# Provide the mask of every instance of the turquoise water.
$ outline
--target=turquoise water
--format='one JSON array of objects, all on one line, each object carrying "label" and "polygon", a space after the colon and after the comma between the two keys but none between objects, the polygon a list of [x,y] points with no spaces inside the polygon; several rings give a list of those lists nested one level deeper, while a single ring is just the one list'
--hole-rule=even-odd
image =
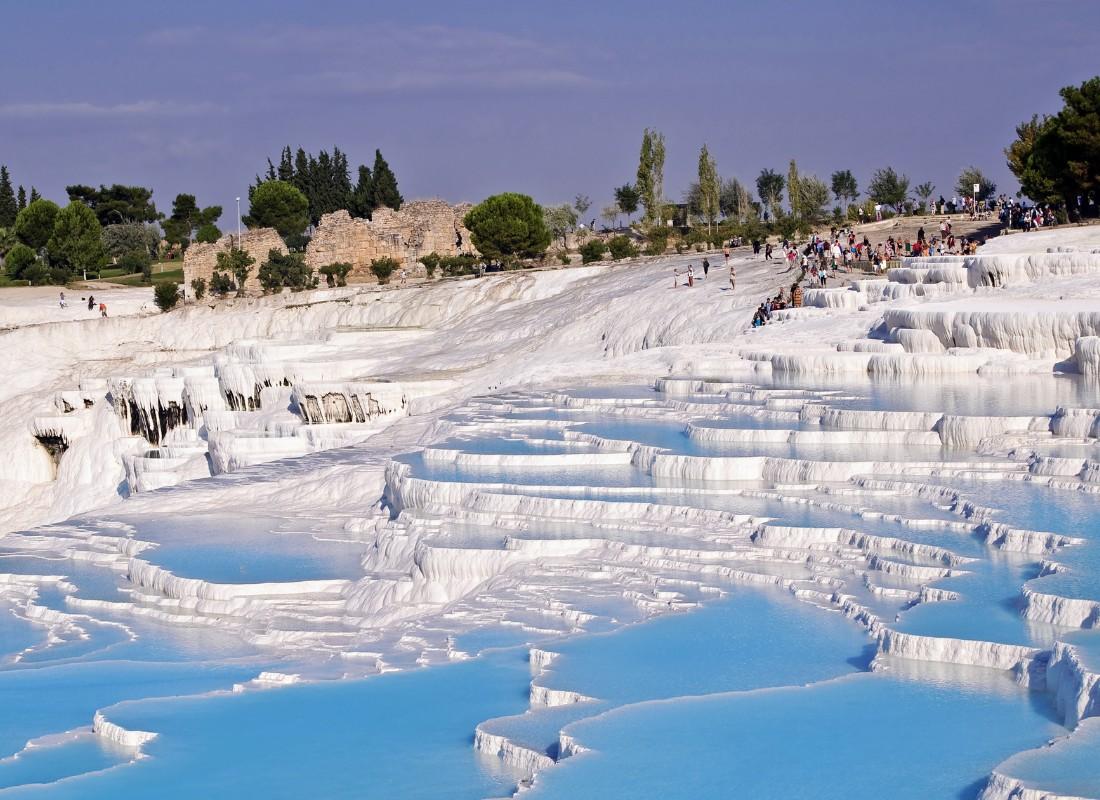
[{"label": "turquoise water", "polygon": [[145,748],[150,757],[131,766],[54,785],[46,793],[33,789],[10,792],[12,797],[105,798],[124,795],[171,799],[201,796],[247,796],[272,798],[453,797],[484,797],[509,793],[518,776],[497,761],[475,757],[471,745],[475,725],[486,717],[517,712],[526,705],[527,667],[523,652],[509,652],[462,664],[354,681],[338,681],[199,699],[159,700],[121,706],[111,712],[111,719],[131,729],[159,731],[160,737]]},{"label": "turquoise water", "polygon": [[[393,663],[414,664],[418,638],[452,634],[453,649],[471,660],[361,679],[362,665],[324,652],[281,655],[213,627],[185,627],[127,613],[122,606],[97,609],[53,645],[12,660],[22,649],[42,644],[44,630],[0,609],[0,787],[13,797],[184,797],[252,794],[258,797],[498,797],[510,794],[528,774],[472,747],[477,726],[540,753],[555,755],[562,729],[588,751],[540,773],[532,797],[974,798],[992,769],[1005,762],[1050,788],[1100,796],[1100,778],[1088,758],[1096,734],[1068,739],[1073,747],[1012,757],[1064,734],[1045,695],[1022,690],[1007,673],[879,659],[884,672],[867,672],[876,646],[856,621],[796,599],[787,587],[745,588],[717,570],[700,579],[690,560],[781,577],[824,598],[834,589],[854,598],[896,629],[929,635],[1046,646],[1061,638],[1078,643],[1088,664],[1100,663],[1100,635],[1028,623],[1021,615],[1023,585],[1073,597],[1100,598],[1099,505],[1094,495],[1051,490],[1036,483],[914,478],[953,485],[1015,526],[1082,536],[1089,544],[1037,556],[990,549],[961,516],[906,493],[848,492],[856,487],[656,480],[633,467],[460,467],[402,455],[415,476],[446,481],[514,484],[524,494],[675,505],[735,512],[780,526],[843,528],[941,548],[977,560],[960,568],[971,573],[933,582],[960,595],[958,601],[909,605],[921,581],[868,568],[872,556],[849,548],[814,548],[790,556],[758,549],[745,529],[711,517],[659,526],[618,519],[468,517],[458,507],[406,511],[425,527],[418,547],[499,553],[508,545],[547,545],[514,573],[502,570],[441,611],[423,602],[424,621],[362,635]],[[536,455],[593,450],[564,443],[562,429],[538,422],[569,420],[575,430],[698,456],[757,455],[833,460],[984,460],[971,453],[923,447],[798,445],[700,445],[687,438],[679,402],[713,405],[701,418],[714,427],[816,429],[812,423],[761,421],[741,413],[724,417],[725,395],[665,396],[645,386],[599,386],[563,392],[654,412],[652,418],[559,408],[540,392],[499,397],[515,411],[497,411],[491,403],[452,413],[456,434],[439,445],[471,453]],[[121,522],[127,536],[157,544],[138,556],[183,576],[230,584],[361,577],[374,534],[345,532],[342,515],[280,518],[251,509],[240,513],[128,516],[65,523],[74,529],[107,532]],[[911,384],[862,381],[774,382],[775,397],[811,399],[836,407],[986,414],[1050,414],[1057,405],[1100,406],[1096,390],[1074,379],[1014,379],[1011,392],[1001,380],[972,379]],[[0,572],[65,575],[80,598],[122,603],[130,597],[124,573],[85,562],[45,558],[8,547],[0,555]],[[97,709],[124,728],[157,732],[141,760],[87,732]],[[265,669],[323,679],[277,689],[228,692]],[[529,707],[530,681],[594,700],[554,708]],[[554,557],[555,547],[570,539],[593,541],[577,569]],[[67,593],[46,585],[35,602],[49,610],[74,613]],[[548,669],[533,677],[527,658],[527,644],[561,654]],[[835,503],[927,522],[919,527],[816,504]],[[896,564],[930,566],[930,558],[898,549],[881,555]],[[31,739],[67,732],[73,735],[7,759]],[[1041,559],[1055,560],[1069,571],[1038,579]],[[357,630],[336,608],[325,630]],[[654,551],[646,557],[615,562],[618,547]],[[677,602],[709,601],[700,609],[671,611]],[[491,427],[495,419],[529,421],[532,425]],[[417,573],[411,566],[385,579],[406,580]],[[762,406],[766,392],[744,399],[733,402]],[[759,560],[737,560],[756,548]],[[563,609],[584,612],[574,623]]]},{"label": "turquoise water", "polygon": [[808,687],[768,690],[644,704],[569,726],[568,732],[596,752],[581,754],[542,774],[532,798],[714,797],[873,800],[884,798],[973,798],[992,768],[1008,754],[1064,732],[1003,675],[976,673],[927,681],[881,673],[865,673]]},{"label": "turquoise water", "polygon": [[135,528],[135,538],[156,543],[158,547],[142,552],[138,557],[165,568],[182,577],[200,578],[215,583],[253,583],[345,578],[355,578],[363,573],[358,563],[365,549],[363,543],[347,541],[347,536],[339,531],[312,534],[304,531],[288,532],[283,529],[285,521],[277,518],[245,516],[200,515],[183,518],[152,518],[145,520],[128,517],[121,518]]},{"label": "turquoise water", "polygon": [[1026,786],[1065,796],[1094,796],[1100,783],[1100,760],[1096,757],[1100,749],[1100,718],[1085,719],[1074,735],[1055,740],[1053,744],[1013,756],[997,767],[998,772],[1022,780]]},{"label": "turquoise water", "polygon": [[734,588],[730,597],[712,603],[699,610],[665,616],[610,633],[538,644],[560,655],[535,680],[546,688],[577,691],[595,702],[545,709],[519,716],[495,720],[482,727],[542,752],[555,753],[559,729],[577,719],[593,716],[622,705],[648,700],[734,690],[810,683],[865,669],[873,651],[867,637],[836,613],[804,606],[784,593],[766,590]]}]

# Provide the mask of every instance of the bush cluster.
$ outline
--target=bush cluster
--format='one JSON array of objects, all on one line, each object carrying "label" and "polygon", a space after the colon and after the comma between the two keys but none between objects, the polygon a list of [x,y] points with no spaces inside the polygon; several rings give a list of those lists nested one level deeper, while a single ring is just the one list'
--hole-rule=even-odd
[{"label": "bush cluster", "polygon": [[603,256],[607,249],[607,246],[602,239],[594,238],[584,243],[579,249],[582,259],[582,263],[586,264],[602,260]]}]

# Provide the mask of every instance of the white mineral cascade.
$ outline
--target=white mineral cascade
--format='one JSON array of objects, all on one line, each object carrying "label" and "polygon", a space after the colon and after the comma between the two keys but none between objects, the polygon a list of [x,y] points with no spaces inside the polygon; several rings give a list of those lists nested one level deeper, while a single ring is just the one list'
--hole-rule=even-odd
[{"label": "white mineral cascade", "polygon": [[[782,312],[761,330],[746,325],[757,304],[791,277],[750,255],[736,255],[737,292],[725,291],[722,277],[673,289],[672,272],[693,260],[688,255],[630,264],[503,274],[395,290],[353,287],[189,307],[161,316],[134,302],[117,318],[52,321],[30,308],[3,320],[0,438],[0,555],[34,560],[37,571],[0,572],[0,605],[42,632],[41,641],[0,655],[6,670],[61,657],[105,627],[123,641],[143,625],[217,631],[304,669],[267,668],[221,687],[226,692],[272,691],[326,677],[358,676],[472,658],[455,640],[473,629],[506,628],[543,641],[698,607],[740,585],[761,586],[844,616],[875,645],[874,670],[905,660],[1001,670],[1049,704],[1067,730],[1049,753],[1070,752],[1100,714],[1100,665],[1080,638],[1100,624],[1100,542],[1083,531],[1007,515],[982,487],[1039,493],[1051,505],[1100,493],[1100,228],[1001,237],[976,256],[912,259],[883,277],[806,293],[806,307]],[[249,580],[181,567],[190,539],[154,535],[204,514],[324,521],[356,554],[349,569]],[[542,771],[589,749],[583,737],[563,728],[551,748],[533,748],[486,723],[471,731],[474,749],[507,762],[530,786]],[[599,699],[541,680],[557,659],[553,644],[531,648],[530,716],[599,704]],[[981,635],[982,600],[964,587],[1001,585],[1005,564],[1038,563],[1014,588],[1019,609]],[[1056,798],[1010,760],[989,774],[983,798]],[[99,708],[76,734],[99,736],[138,758],[159,732],[125,729]],[[339,661],[340,673],[309,672],[310,658]],[[78,575],[101,574],[114,588],[82,586]]]}]

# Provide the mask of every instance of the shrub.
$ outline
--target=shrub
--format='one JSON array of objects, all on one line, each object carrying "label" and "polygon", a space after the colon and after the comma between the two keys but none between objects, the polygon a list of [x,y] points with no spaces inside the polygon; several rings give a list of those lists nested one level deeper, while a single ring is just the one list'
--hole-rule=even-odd
[{"label": "shrub", "polygon": [[270,249],[267,260],[260,266],[257,277],[265,293],[278,291],[285,287],[289,288],[293,291],[299,291],[317,286],[317,280],[312,271],[305,263],[305,254],[294,252],[283,254],[275,249]]},{"label": "shrub", "polygon": [[647,245],[645,251],[648,255],[660,255],[664,253],[668,247],[669,233],[667,229],[659,228],[654,228],[647,234]]},{"label": "shrub", "polygon": [[246,251],[238,248],[233,248],[228,251],[219,252],[216,256],[216,265],[217,269],[226,271],[234,276],[238,296],[243,294],[245,285],[251,266],[255,263],[255,259]]},{"label": "shrub", "polygon": [[201,301],[205,295],[207,286],[205,279],[200,277],[192,280],[190,284],[194,293],[196,301]]},{"label": "shrub", "polygon": [[158,308],[163,312],[167,312],[176,306],[179,300],[179,288],[176,283],[169,281],[162,281],[155,284],[154,289],[154,301]]},{"label": "shrub", "polygon": [[26,271],[34,265],[38,260],[34,251],[26,245],[20,242],[15,244],[8,252],[4,261],[6,271],[9,278],[14,279],[25,278]]},{"label": "shrub", "polygon": [[790,215],[783,215],[776,220],[774,224],[775,230],[782,240],[792,240],[798,228],[798,222],[796,218]]},{"label": "shrub", "polygon": [[433,252],[419,258],[419,262],[425,267],[428,277],[432,278],[439,267],[443,258],[437,253]]},{"label": "shrub", "polygon": [[147,251],[143,249],[138,250],[134,249],[125,253],[118,259],[118,267],[125,269],[127,274],[142,272],[147,281],[151,272],[152,260]]},{"label": "shrub", "polygon": [[398,269],[400,265],[398,261],[389,257],[371,260],[370,270],[375,276],[380,284],[384,285],[388,283],[394,271]]},{"label": "shrub", "polygon": [[440,267],[444,275],[451,276],[455,276],[469,274],[476,274],[480,262],[477,256],[470,254],[458,254],[460,255],[442,257],[440,261]]},{"label": "shrub", "polygon": [[71,276],[68,270],[67,270],[62,267],[54,267],[49,270],[49,282],[58,285],[65,285]]},{"label": "shrub", "polygon": [[638,249],[630,238],[624,235],[619,235],[612,238],[608,241],[607,246],[613,260],[636,257],[638,254]]},{"label": "shrub", "polygon": [[586,264],[602,260],[604,252],[606,251],[606,245],[602,239],[594,238],[583,244],[580,248],[580,252],[582,259],[582,263]]},{"label": "shrub", "polygon": [[336,262],[334,263],[325,265],[319,268],[319,273],[325,277],[326,283],[329,287],[342,286],[347,286],[346,277],[352,268],[350,263],[344,262]]},{"label": "shrub", "polygon": [[50,283],[50,273],[46,266],[37,261],[22,271],[21,278],[28,281],[33,285],[44,285]]},{"label": "shrub", "polygon": [[224,273],[214,272],[210,282],[210,289],[211,293],[217,296],[224,297],[228,292],[233,291],[236,287],[234,282],[230,276]]},{"label": "shrub", "polygon": [[567,266],[571,264],[571,258],[569,254],[566,250],[563,249],[556,252],[556,254],[561,264]]}]

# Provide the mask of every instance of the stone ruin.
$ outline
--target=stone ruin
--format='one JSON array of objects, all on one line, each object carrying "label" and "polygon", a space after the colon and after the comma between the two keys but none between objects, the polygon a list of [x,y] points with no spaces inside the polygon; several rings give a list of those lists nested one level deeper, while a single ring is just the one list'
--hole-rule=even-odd
[{"label": "stone ruin", "polygon": [[[186,296],[193,299],[192,280],[198,278],[204,278],[209,289],[210,281],[215,270],[217,254],[228,251],[237,244],[237,235],[233,233],[222,237],[213,243],[193,243],[186,250],[183,263],[184,282],[183,287]],[[287,247],[277,232],[271,228],[255,228],[242,233],[240,247],[255,259],[244,287],[248,293],[258,293],[263,290],[257,277],[259,266],[266,260],[270,250],[274,249],[284,254],[288,252]]]},{"label": "stone ruin", "polygon": [[345,209],[322,216],[306,252],[306,263],[315,270],[327,264],[342,262],[351,264],[350,280],[372,282],[376,280],[369,268],[372,260],[387,257],[397,260],[414,277],[422,277],[427,273],[417,259],[432,252],[444,255],[476,253],[462,219],[471,207],[468,203],[453,206],[441,200],[420,200],[407,203],[398,211],[383,207],[376,210],[371,220],[352,218]]},{"label": "stone ruin", "polygon": [[[344,262],[352,265],[348,280],[373,283],[377,280],[369,268],[372,260],[387,257],[395,259],[414,277],[424,277],[427,271],[417,259],[434,251],[440,255],[477,254],[462,220],[472,205],[464,204],[453,206],[442,200],[419,200],[406,203],[397,211],[384,207],[376,210],[371,220],[352,218],[345,209],[322,216],[306,250],[306,264],[314,270],[331,263]],[[212,243],[194,243],[187,248],[183,263],[185,294],[192,298],[191,280],[203,277],[209,286],[219,252],[227,251],[236,245],[236,234],[229,234]],[[257,228],[243,232],[241,247],[256,259],[244,289],[252,295],[262,290],[257,277],[258,270],[272,248],[286,254],[287,248],[275,229]]]}]

